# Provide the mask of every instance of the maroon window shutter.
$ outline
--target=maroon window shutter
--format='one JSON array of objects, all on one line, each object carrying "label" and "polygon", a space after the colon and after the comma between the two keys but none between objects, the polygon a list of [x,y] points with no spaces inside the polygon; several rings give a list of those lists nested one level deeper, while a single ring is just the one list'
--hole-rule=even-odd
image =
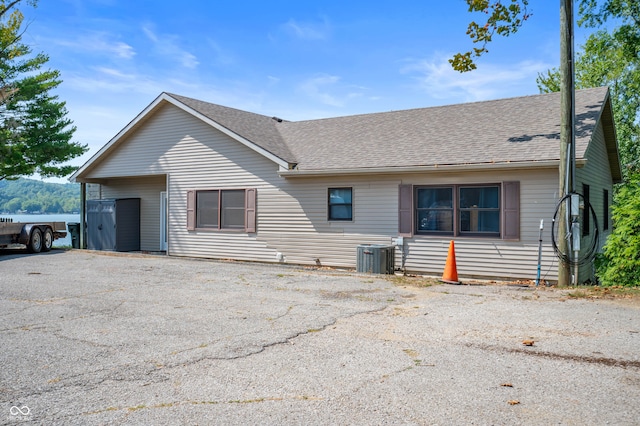
[{"label": "maroon window shutter", "polygon": [[196,191],[190,189],[187,193],[187,230],[195,230],[196,220],[196,211],[195,207],[196,203]]},{"label": "maroon window shutter", "polygon": [[413,186],[410,184],[399,184],[398,209],[399,207],[398,219],[399,223],[398,228],[399,235],[404,236],[412,236],[413,222],[413,205],[412,201],[413,195]]},{"label": "maroon window shutter", "polygon": [[251,233],[256,233],[256,219],[257,221],[256,212],[256,196],[257,192],[256,189],[246,189],[245,194],[246,198],[245,207],[245,224],[246,232]]},{"label": "maroon window shutter", "polygon": [[519,240],[520,238],[520,182],[516,181],[511,182],[503,182],[503,232],[502,239]]}]

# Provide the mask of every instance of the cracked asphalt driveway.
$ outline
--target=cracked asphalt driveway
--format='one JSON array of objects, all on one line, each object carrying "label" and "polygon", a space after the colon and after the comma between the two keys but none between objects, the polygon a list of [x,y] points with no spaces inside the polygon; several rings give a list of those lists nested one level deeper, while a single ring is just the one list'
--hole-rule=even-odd
[{"label": "cracked asphalt driveway", "polygon": [[[637,424],[640,417],[640,319],[638,304],[624,301],[568,300],[563,292],[501,286],[439,286],[420,288],[398,286],[383,277],[289,267],[83,251],[55,251],[33,257],[20,253],[0,253],[0,423],[77,424],[472,424]],[[524,348],[523,338],[536,342]]]}]

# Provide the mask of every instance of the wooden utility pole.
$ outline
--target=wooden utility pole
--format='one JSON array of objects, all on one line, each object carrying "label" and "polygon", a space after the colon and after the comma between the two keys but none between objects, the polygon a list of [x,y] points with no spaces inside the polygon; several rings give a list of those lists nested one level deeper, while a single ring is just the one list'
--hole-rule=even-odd
[{"label": "wooden utility pole", "polygon": [[[574,123],[575,111],[575,83],[573,29],[573,0],[561,0],[560,17],[561,49],[560,59],[561,81],[561,122],[560,145],[559,184],[559,199],[572,192],[574,187],[575,129]],[[563,203],[560,209],[558,219],[559,219],[557,241],[560,253],[565,254],[570,258],[572,254],[571,239],[567,237],[570,230],[570,213],[566,208],[567,203]],[[558,276],[558,286],[568,286],[571,282],[571,265],[561,258],[559,263]]]}]

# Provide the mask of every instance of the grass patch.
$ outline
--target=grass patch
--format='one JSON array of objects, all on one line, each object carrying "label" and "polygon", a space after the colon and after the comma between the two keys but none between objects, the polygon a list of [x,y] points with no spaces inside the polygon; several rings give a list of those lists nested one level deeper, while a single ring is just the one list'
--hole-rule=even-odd
[{"label": "grass patch", "polygon": [[394,285],[399,286],[424,287],[428,287],[439,284],[439,282],[437,279],[411,275],[393,275],[388,278]]},{"label": "grass patch", "polygon": [[631,287],[617,286],[605,287],[593,286],[587,287],[581,286],[583,287],[574,287],[567,294],[568,297],[576,299],[640,299],[640,287]]}]

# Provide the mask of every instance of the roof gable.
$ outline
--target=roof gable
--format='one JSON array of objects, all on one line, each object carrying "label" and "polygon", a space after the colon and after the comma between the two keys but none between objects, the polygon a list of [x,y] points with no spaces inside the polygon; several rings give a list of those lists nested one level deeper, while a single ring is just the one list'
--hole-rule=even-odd
[{"label": "roof gable", "polygon": [[[287,169],[293,167],[292,161],[293,157],[275,130],[274,123],[277,121],[268,117],[235,109],[207,103],[193,99],[166,93],[162,93],[74,173],[69,177],[72,182],[88,173],[96,165],[110,154],[121,143],[126,140],[128,135],[135,131],[152,116],[162,105],[169,103],[198,118],[241,143],[273,161],[281,167]],[[253,139],[258,139],[260,144],[248,139],[245,135]]]}]

